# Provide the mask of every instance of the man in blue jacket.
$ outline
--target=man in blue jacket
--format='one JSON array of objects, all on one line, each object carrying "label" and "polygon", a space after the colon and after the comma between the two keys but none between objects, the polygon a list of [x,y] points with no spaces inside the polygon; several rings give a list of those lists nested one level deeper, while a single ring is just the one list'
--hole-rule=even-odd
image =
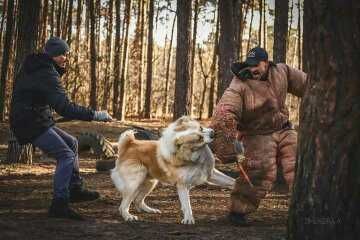
[{"label": "man in blue jacket", "polygon": [[105,111],[95,111],[89,108],[83,107],[69,101],[60,80],[65,71],[65,65],[69,48],[66,42],[56,37],[52,37],[46,42],[43,53],[31,54],[26,57],[17,75],[11,103],[10,118],[10,127],[20,144],[31,143],[50,156],[54,157],[57,161],[54,179],[54,188],[53,199],[48,213],[50,217],[75,219],[82,220],[81,216],[69,207],[69,202],[90,201],[99,198],[99,193],[85,189],[79,173],[79,167],[77,145],[78,144],[76,138],[56,127],[52,114],[52,109],[62,116],[68,119],[75,119],[87,121],[112,121],[111,116]]}]

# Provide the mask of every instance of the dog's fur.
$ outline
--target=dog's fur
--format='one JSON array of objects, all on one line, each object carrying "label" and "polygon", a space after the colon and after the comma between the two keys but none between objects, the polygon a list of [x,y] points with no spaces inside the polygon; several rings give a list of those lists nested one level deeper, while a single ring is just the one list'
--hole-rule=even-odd
[{"label": "dog's fur", "polygon": [[198,122],[187,117],[183,117],[172,123],[163,131],[162,136],[158,141],[142,140],[136,140],[134,136],[134,131],[129,130],[120,135],[118,146],[118,157],[115,168],[111,172],[111,177],[116,187],[122,193],[122,200],[119,210],[124,220],[129,221],[137,220],[137,217],[129,213],[130,204],[134,201],[136,209],[151,213],[161,213],[158,209],[152,208],[145,204],[144,200],[149,193],[153,190],[159,181],[176,185],[184,217],[181,222],[184,224],[193,224],[194,220],[190,203],[189,195],[189,191],[191,187],[201,184],[206,183],[227,187],[232,189],[235,183],[234,179],[223,174],[214,168],[215,164],[215,160],[213,155],[207,144],[211,142],[214,134],[213,129],[202,128]]}]

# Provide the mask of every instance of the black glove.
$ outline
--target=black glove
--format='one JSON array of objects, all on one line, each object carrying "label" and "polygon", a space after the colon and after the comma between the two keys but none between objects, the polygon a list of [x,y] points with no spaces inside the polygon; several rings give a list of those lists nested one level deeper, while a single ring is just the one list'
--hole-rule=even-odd
[{"label": "black glove", "polygon": [[254,77],[253,76],[250,70],[248,65],[245,63],[236,62],[231,65],[231,70],[233,74],[237,77],[242,80],[250,79]]}]

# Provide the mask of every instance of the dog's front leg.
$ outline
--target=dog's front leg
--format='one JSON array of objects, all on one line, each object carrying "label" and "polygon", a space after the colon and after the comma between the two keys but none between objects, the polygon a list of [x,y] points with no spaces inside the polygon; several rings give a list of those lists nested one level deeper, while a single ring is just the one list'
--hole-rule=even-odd
[{"label": "dog's front leg", "polygon": [[194,218],[193,218],[191,206],[190,201],[189,193],[190,187],[187,186],[183,184],[177,184],[177,189],[181,206],[182,212],[183,210],[184,217],[181,222],[183,224],[194,224],[195,222]]}]

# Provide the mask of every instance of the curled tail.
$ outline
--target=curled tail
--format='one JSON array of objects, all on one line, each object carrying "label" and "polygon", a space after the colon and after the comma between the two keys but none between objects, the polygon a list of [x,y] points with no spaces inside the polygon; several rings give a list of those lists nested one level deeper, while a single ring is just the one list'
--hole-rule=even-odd
[{"label": "curled tail", "polygon": [[120,135],[118,142],[118,159],[121,159],[121,156],[124,152],[129,144],[133,142],[135,139],[135,131],[133,130],[128,130],[124,132]]}]

